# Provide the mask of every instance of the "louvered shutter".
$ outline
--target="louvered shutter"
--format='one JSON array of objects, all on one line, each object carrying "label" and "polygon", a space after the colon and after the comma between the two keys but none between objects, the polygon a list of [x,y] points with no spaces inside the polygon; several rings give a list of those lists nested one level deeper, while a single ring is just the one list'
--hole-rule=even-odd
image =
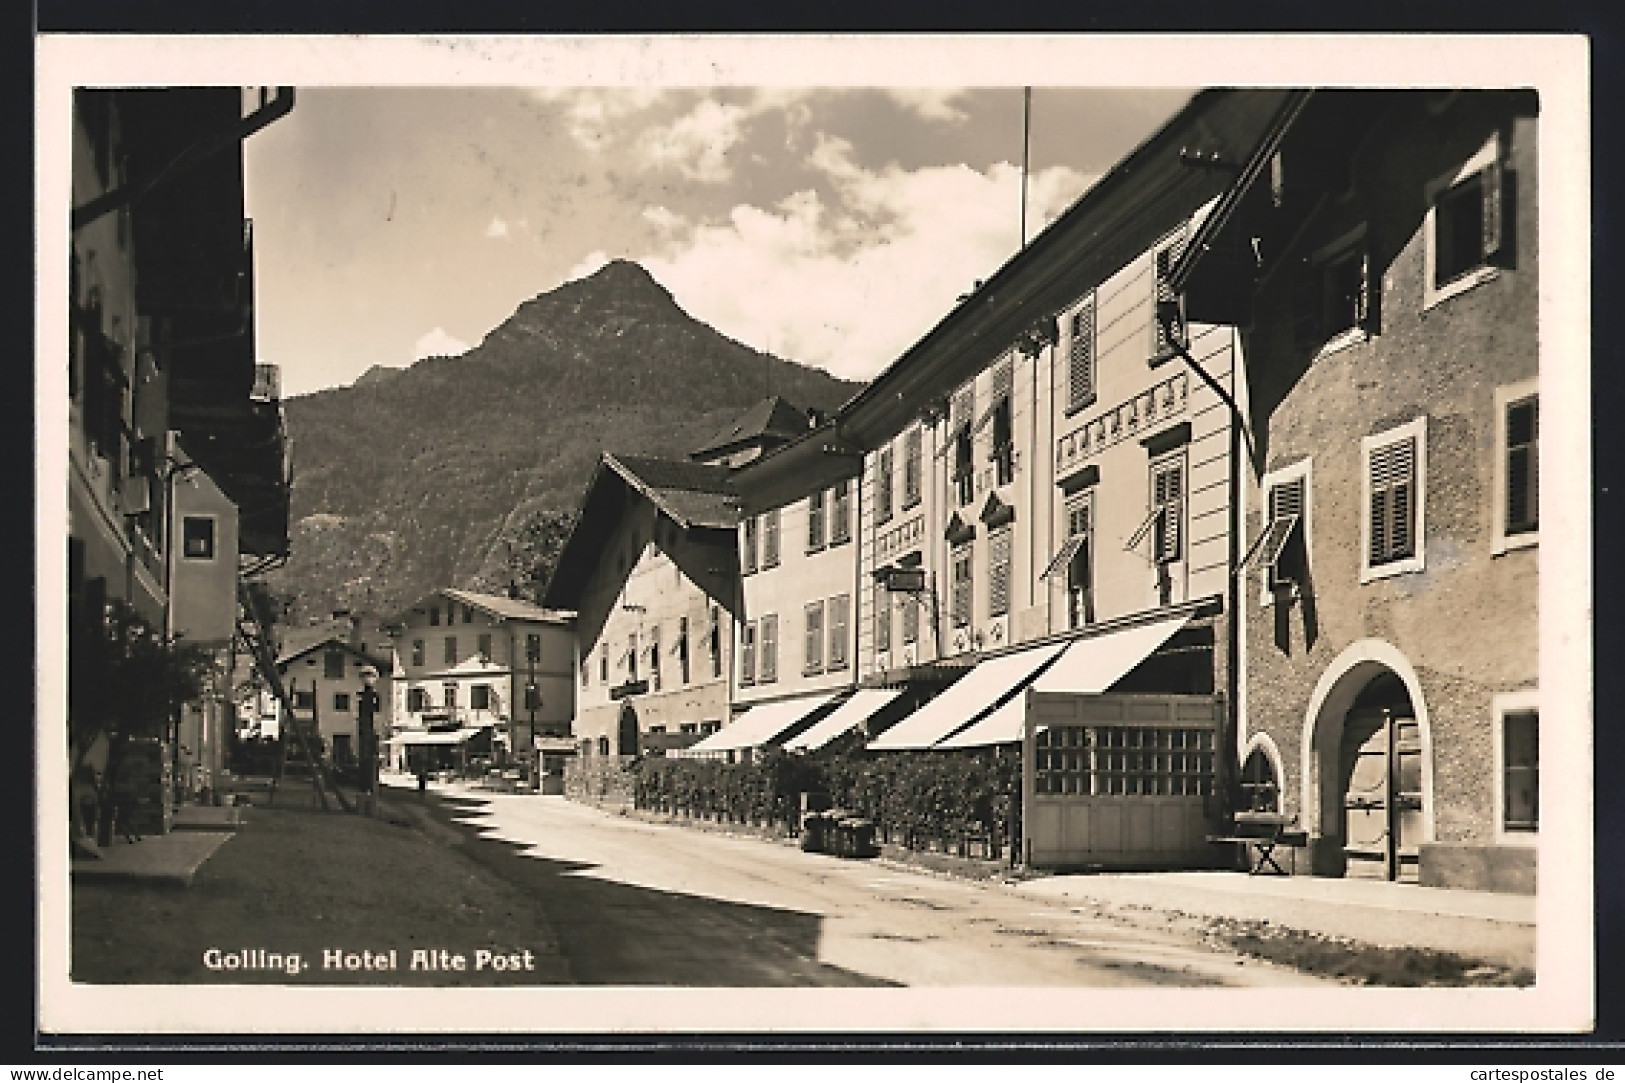
[{"label": "louvered shutter", "polygon": [[1171,271],[1186,247],[1188,238],[1183,230],[1164,247],[1157,252],[1153,319],[1155,330],[1156,355],[1171,351],[1174,342],[1183,345],[1188,341],[1181,310],[1173,324],[1173,333],[1171,337],[1157,314],[1174,305],[1177,312],[1178,297],[1168,280]]},{"label": "louvered shutter", "polygon": [[1179,464],[1158,471],[1154,478],[1154,503],[1160,510],[1156,534],[1156,559],[1158,563],[1168,563],[1179,559],[1181,551],[1181,540],[1182,470]]},{"label": "louvered shutter", "polygon": [[1369,562],[1375,565],[1414,555],[1414,527],[1415,439],[1408,438],[1373,450],[1370,455],[1371,531]]},{"label": "louvered shutter", "polygon": [[1370,303],[1371,297],[1370,254],[1369,249],[1362,248],[1359,258],[1359,276],[1355,301],[1355,326],[1370,331],[1370,319],[1372,308]]},{"label": "louvered shutter", "polygon": [[1094,361],[1096,328],[1095,305],[1092,300],[1073,316],[1069,349],[1069,406],[1078,407],[1088,403],[1095,396],[1095,366]]},{"label": "louvered shutter", "polygon": [[875,589],[875,622],[874,629],[875,651],[880,652],[888,652],[891,648],[891,629],[892,623],[890,593],[884,584],[878,584]]}]

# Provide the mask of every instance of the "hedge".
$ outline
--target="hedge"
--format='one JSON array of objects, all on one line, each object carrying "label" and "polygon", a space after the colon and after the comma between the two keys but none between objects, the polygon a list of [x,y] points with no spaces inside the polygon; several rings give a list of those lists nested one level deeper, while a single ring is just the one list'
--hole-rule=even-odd
[{"label": "hedge", "polygon": [[1021,770],[1019,757],[981,752],[901,752],[798,756],[773,749],[751,764],[655,757],[641,759],[631,766],[634,806],[675,815],[758,824],[777,824],[792,832],[798,828],[801,793],[825,794],[834,806],[874,821],[881,839],[915,849],[940,849],[968,853],[972,842],[978,843],[985,856],[997,856],[1019,832]]}]

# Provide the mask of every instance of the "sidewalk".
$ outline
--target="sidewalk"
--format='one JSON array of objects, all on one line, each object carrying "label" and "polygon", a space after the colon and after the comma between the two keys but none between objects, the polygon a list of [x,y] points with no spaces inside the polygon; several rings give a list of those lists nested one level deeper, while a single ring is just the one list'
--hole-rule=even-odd
[{"label": "sidewalk", "polygon": [[1318,878],[1305,876],[1250,876],[1242,872],[1204,871],[1160,873],[1103,873],[1053,876],[1014,883],[1011,889],[1047,900],[1079,900],[1121,908],[1140,908],[1212,918],[1254,922],[1387,947],[1408,947],[1448,952],[1509,967],[1535,968],[1535,897],[1427,887],[1381,881]]},{"label": "sidewalk", "polygon": [[99,858],[72,858],[70,875],[77,880],[100,879],[137,880],[188,887],[201,866],[234,834],[230,831],[186,829],[165,834],[145,836],[134,842],[117,839],[109,846],[101,849]]}]

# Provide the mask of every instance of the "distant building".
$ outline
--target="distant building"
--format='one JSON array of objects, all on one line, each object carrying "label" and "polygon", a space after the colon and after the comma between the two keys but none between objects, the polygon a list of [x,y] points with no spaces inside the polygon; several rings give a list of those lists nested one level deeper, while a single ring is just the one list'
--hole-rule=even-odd
[{"label": "distant building", "polygon": [[569,737],[575,709],[574,631],[573,614],[513,598],[444,587],[417,600],[391,624],[396,672],[392,765],[404,768],[406,747],[427,741],[431,729],[451,734],[451,738],[435,736],[432,743],[480,741],[487,732],[493,756],[509,758],[539,737]]},{"label": "distant building", "polygon": [[358,763],[360,744],[358,705],[367,672],[373,673],[380,702],[373,729],[381,742],[391,730],[392,676],[391,659],[364,652],[359,643],[330,636],[281,655],[276,662],[283,684],[292,698],[294,714],[305,726],[304,733],[318,735],[334,766],[353,767]]}]

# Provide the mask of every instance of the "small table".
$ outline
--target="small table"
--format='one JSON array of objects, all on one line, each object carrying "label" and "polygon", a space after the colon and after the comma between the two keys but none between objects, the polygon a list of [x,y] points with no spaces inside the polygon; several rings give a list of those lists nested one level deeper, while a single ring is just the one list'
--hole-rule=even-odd
[{"label": "small table", "polygon": [[[1292,822],[1278,817],[1241,819],[1237,817],[1234,834],[1207,837],[1210,843],[1256,847],[1258,860],[1249,864],[1249,875],[1260,875],[1269,870],[1278,875],[1288,875],[1287,870],[1282,868],[1274,857],[1274,851],[1279,845],[1296,849],[1307,845],[1307,831],[1292,826]],[[1295,854],[1292,868],[1295,872]]]}]

